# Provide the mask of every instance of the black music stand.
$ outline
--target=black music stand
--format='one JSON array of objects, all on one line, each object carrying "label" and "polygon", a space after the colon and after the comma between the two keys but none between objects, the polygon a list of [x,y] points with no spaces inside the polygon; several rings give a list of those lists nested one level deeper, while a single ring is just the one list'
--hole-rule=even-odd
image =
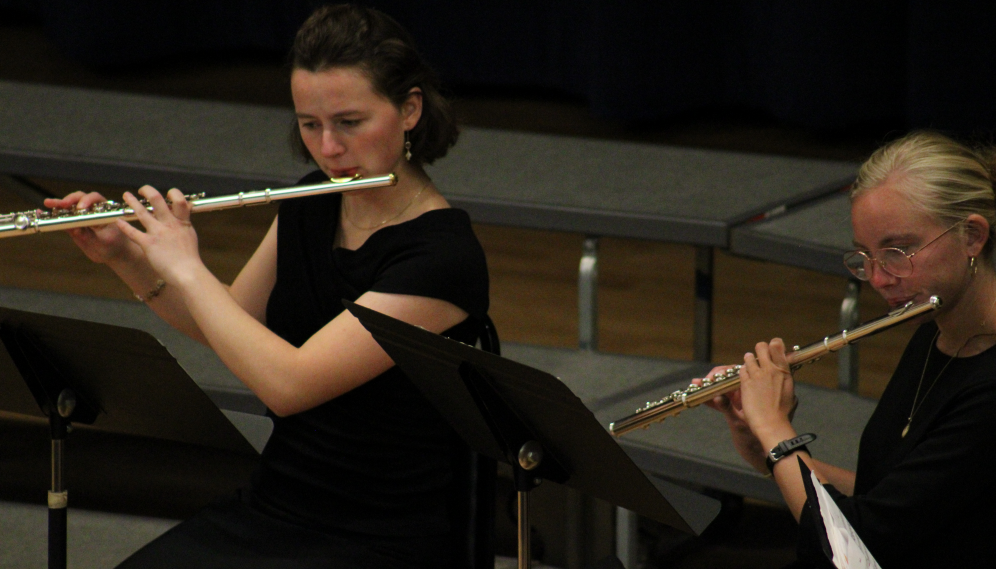
[{"label": "black music stand", "polygon": [[345,300],[347,309],[373,334],[374,338],[475,451],[511,465],[518,494],[519,569],[529,568],[531,560],[528,514],[528,493],[544,479],[566,485],[695,535],[701,533],[719,512],[720,502],[663,480],[646,477],[582,402],[561,381],[547,373],[465,345]]},{"label": "black music stand", "polygon": [[51,433],[52,484],[48,496],[49,518],[49,569],[65,569],[67,560],[67,521],[68,493],[63,485],[63,443],[75,424],[105,432],[141,436],[210,447],[244,454],[256,452],[157,339],[142,331],[103,324],[0,308],[0,411],[48,419]]}]

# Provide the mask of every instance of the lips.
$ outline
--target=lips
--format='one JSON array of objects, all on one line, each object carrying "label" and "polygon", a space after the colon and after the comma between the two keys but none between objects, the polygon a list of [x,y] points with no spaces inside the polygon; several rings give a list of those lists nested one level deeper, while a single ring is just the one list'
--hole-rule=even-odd
[{"label": "lips", "polygon": [[915,300],[915,297],[903,297],[905,298],[887,299],[888,304],[892,308],[896,308],[904,305],[910,302]]},{"label": "lips", "polygon": [[351,168],[334,170],[330,170],[330,177],[334,178],[347,177],[352,177],[359,171],[359,167],[353,167]]}]

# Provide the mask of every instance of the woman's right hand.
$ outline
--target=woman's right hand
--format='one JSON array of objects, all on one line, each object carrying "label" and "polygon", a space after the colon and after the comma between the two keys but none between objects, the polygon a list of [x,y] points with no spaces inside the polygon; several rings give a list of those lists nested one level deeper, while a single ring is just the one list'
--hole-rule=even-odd
[{"label": "woman's right hand", "polygon": [[[717,396],[703,404],[724,414],[735,448],[742,458],[758,471],[767,474],[768,470],[765,462],[766,450],[751,430],[744,417],[740,396],[740,389]],[[715,367],[706,375],[708,377],[718,373],[722,373],[733,367],[728,365]],[[692,379],[692,384],[701,385],[702,379]]]},{"label": "woman's right hand", "polygon": [[[70,229],[66,231],[88,258],[97,263],[107,264],[117,260],[122,260],[133,254],[141,254],[141,250],[128,239],[114,223],[103,225]],[[44,206],[48,208],[71,209],[86,209],[95,204],[107,201],[101,194],[96,192],[86,193],[78,191],[61,198],[49,198],[44,200]]]}]

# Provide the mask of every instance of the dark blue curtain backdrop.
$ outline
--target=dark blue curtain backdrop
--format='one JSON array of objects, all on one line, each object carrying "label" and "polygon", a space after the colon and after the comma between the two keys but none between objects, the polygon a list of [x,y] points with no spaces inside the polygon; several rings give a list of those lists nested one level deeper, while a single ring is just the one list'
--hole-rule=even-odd
[{"label": "dark blue curtain backdrop", "polygon": [[[536,88],[581,97],[599,117],[637,121],[666,119],[690,111],[717,108],[750,109],[768,113],[788,123],[819,129],[842,129],[870,123],[976,132],[996,129],[994,57],[996,4],[987,2],[900,1],[690,0],[676,2],[641,0],[504,0],[500,2],[370,0],[363,2],[391,14],[413,33],[426,55],[450,87]],[[149,64],[175,57],[215,53],[285,53],[298,26],[319,2],[312,0],[249,0],[241,1],[143,0],[137,3],[114,0],[0,0],[0,6],[33,11],[43,20],[47,33],[66,54],[91,67],[113,67]]]}]

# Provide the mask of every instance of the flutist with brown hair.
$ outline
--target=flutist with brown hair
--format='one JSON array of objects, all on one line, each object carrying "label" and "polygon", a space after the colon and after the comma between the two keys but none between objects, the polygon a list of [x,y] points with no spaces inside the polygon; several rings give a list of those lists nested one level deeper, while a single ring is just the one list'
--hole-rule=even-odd
[{"label": "flutist with brown hair", "polygon": [[[244,495],[210,507],[170,531],[126,561],[122,567],[355,568],[431,568],[451,566],[449,497],[457,436],[356,319],[343,309],[342,298],[473,345],[489,305],[486,263],[466,212],[451,209],[421,166],[443,156],[456,139],[456,127],[447,103],[439,94],[437,79],[416,51],[410,36],[394,21],[379,11],[353,6],[325,6],[314,13],[298,32],[292,53],[291,85],[300,143],[319,169],[300,183],[315,183],[333,177],[397,175],[398,185],[284,201],[267,235],[230,288],[219,282],[201,262],[188,204],[175,189],[171,206],[150,186],[139,191],[155,207],[152,215],[127,194],[126,201],[139,212],[140,229],[124,223],[72,231],[75,240],[92,260],[108,264],[156,313],[181,330],[212,347],[227,366],[266,404],[275,425],[250,488]],[[52,207],[88,206],[101,196],[76,194],[46,204]]]},{"label": "flutist with brown hair", "polygon": [[819,552],[796,457],[801,457],[827,487],[834,499],[882,568],[943,567],[993,567],[990,540],[996,529],[996,492],[990,478],[996,462],[996,277],[992,260],[994,228],[996,224],[991,151],[977,152],[935,133],[916,133],[882,147],[862,167],[850,195],[855,250],[844,257],[845,264],[857,278],[868,282],[894,307],[939,295],[945,302],[940,310],[923,317],[863,433],[856,473],[825,463],[799,443],[790,419],[795,399],[782,340],[757,344],[755,352],[745,354],[740,390],[708,403],[725,414],[738,452],[757,470],[772,474],[791,512],[801,524],[800,566],[806,566]]}]

